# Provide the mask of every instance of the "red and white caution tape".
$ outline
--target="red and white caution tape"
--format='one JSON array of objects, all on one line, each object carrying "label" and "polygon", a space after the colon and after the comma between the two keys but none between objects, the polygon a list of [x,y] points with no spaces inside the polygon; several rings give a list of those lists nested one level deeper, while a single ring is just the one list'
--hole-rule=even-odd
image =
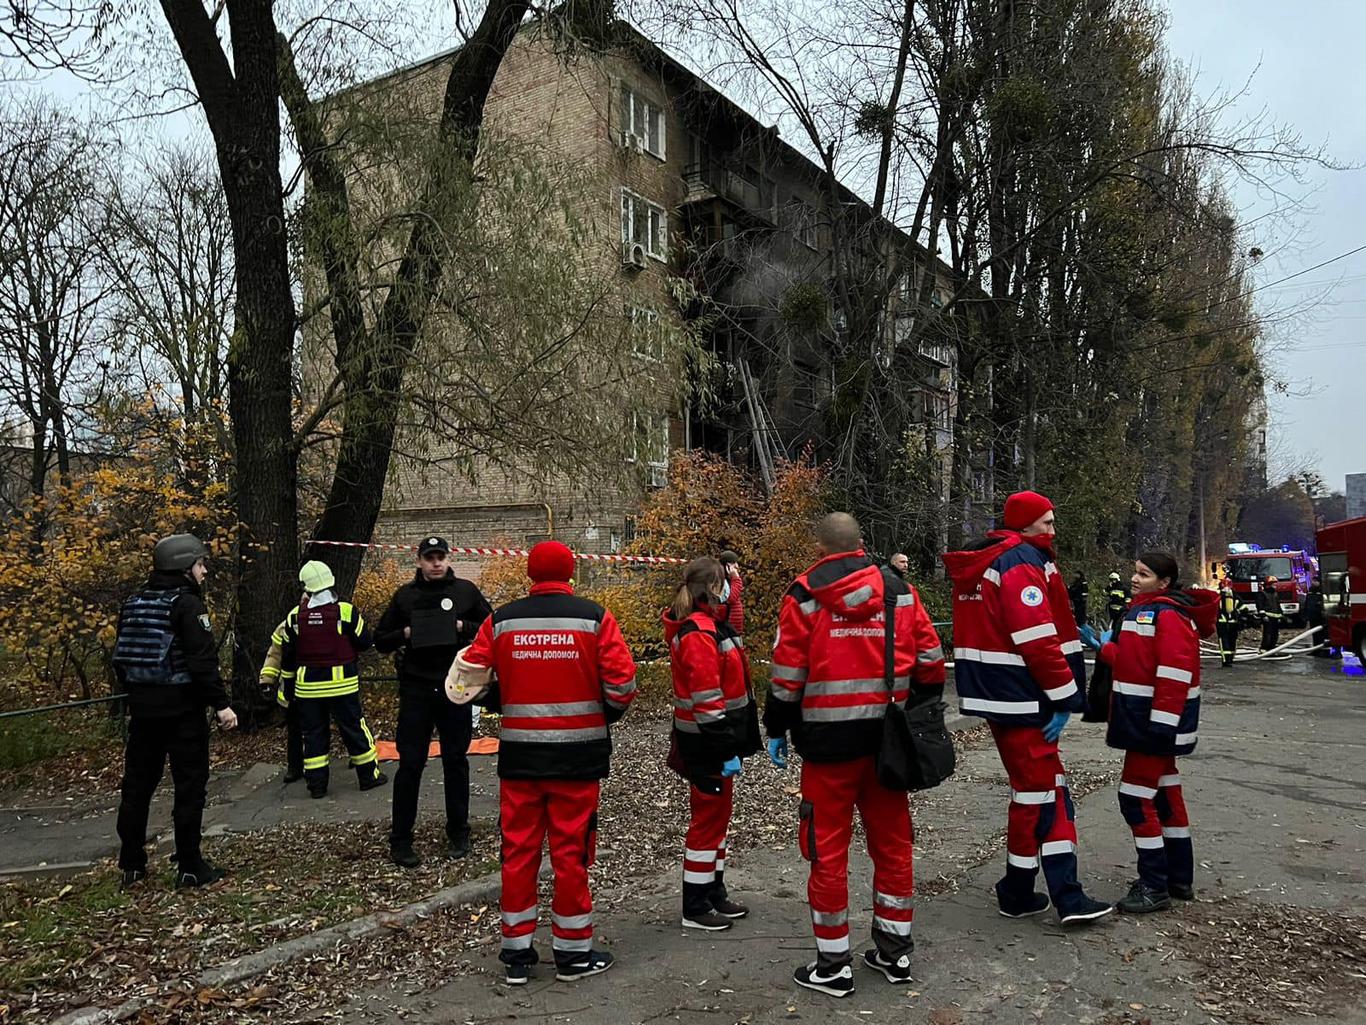
[{"label": "red and white caution tape", "polygon": [[[684,564],[690,560],[675,557],[642,555],[633,555],[574,552],[575,558],[599,562],[636,563],[649,565]],[[524,558],[529,555],[529,550],[497,547],[453,546],[449,549],[452,554],[468,555],[484,557],[505,557]],[[325,545],[366,548],[399,551],[415,551],[418,546],[407,544],[350,542],[317,539],[306,541],[305,545]]]}]

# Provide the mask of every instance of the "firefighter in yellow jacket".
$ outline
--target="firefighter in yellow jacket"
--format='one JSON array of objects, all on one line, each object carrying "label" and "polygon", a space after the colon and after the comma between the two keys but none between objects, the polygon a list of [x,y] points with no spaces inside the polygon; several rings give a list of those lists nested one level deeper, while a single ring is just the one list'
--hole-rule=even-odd
[{"label": "firefighter in yellow jacket", "polygon": [[272,634],[271,643],[264,660],[259,676],[259,685],[268,698],[273,698],[285,704],[286,742],[286,767],[282,780],[287,784],[303,778],[302,736],[298,713],[299,707],[298,702],[282,702],[283,689],[281,682],[281,667],[285,632],[287,621],[282,621]]},{"label": "firefighter in yellow jacket", "polygon": [[311,797],[320,798],[328,792],[329,717],[336,722],[357,774],[362,791],[387,783],[387,777],[379,771],[374,739],[364,719],[359,693],[358,655],[373,644],[362,614],[349,603],[337,600],[333,572],[323,563],[311,560],[300,569],[299,579],[305,590],[304,601],[287,615],[282,633],[281,689],[279,693],[281,704],[298,703],[302,734],[304,775]]}]

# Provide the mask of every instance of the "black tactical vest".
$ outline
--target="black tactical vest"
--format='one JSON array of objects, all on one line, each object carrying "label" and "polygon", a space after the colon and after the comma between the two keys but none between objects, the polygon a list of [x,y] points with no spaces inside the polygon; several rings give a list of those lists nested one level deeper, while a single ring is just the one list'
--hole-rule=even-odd
[{"label": "black tactical vest", "polygon": [[123,670],[127,683],[149,685],[186,685],[192,680],[171,625],[171,610],[183,589],[147,590],[133,595],[123,603],[120,626],[113,657],[114,664]]}]

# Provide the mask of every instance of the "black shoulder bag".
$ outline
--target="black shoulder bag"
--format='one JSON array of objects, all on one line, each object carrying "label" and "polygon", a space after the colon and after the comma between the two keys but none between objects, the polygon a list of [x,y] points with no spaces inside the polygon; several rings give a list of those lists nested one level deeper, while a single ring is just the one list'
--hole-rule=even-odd
[{"label": "black shoulder bag", "polygon": [[884,680],[889,692],[889,701],[885,709],[881,742],[875,759],[878,781],[886,788],[898,791],[917,791],[934,788],[954,773],[956,759],[953,743],[945,725],[945,705],[936,692],[927,690],[925,698],[914,702],[909,696],[905,705],[895,702],[895,639],[896,595],[889,591],[885,600],[884,653]]}]

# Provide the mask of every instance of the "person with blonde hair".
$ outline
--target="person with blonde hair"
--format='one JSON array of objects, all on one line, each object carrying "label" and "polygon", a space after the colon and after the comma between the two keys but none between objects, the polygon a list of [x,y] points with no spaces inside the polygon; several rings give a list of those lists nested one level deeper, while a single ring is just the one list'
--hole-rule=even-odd
[{"label": "person with blonde hair", "polygon": [[672,604],[662,615],[665,640],[669,647],[674,699],[669,766],[689,783],[691,818],[684,845],[682,927],[707,931],[725,930],[749,912],[745,906],[730,900],[724,881],[727,835],[732,812],[734,778],[742,771],[741,759],[761,749],[757,712],[742,638],[730,624],[725,600],[726,574],[721,562],[709,556],[693,560],[686,568]]}]

